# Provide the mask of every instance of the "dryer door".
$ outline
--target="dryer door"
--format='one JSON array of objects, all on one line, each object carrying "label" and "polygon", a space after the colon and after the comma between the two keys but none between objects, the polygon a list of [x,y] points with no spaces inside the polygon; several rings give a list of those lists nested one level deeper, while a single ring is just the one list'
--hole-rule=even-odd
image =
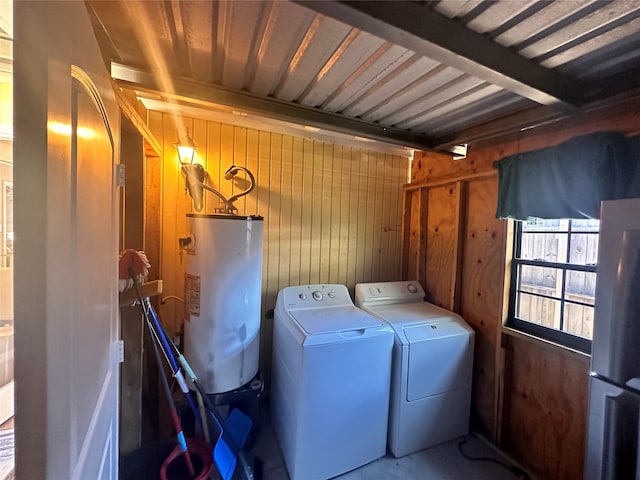
[{"label": "dryer door", "polygon": [[472,345],[470,334],[465,328],[455,321],[442,321],[422,324],[403,328],[409,343],[407,401],[414,401],[423,398],[469,387],[469,380],[472,358]]}]

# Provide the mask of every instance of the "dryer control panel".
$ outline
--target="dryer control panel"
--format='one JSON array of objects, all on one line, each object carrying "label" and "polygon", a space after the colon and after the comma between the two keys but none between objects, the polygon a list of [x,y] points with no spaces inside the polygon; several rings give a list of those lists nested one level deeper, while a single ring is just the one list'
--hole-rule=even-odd
[{"label": "dryer control panel", "polygon": [[354,306],[346,286],[339,284],[320,284],[318,285],[310,285],[286,287],[282,291],[282,295],[287,309],[328,307],[335,306]]},{"label": "dryer control panel", "polygon": [[413,281],[382,282],[357,284],[355,288],[355,304],[358,306],[365,306],[381,305],[424,301],[425,293],[419,282]]}]

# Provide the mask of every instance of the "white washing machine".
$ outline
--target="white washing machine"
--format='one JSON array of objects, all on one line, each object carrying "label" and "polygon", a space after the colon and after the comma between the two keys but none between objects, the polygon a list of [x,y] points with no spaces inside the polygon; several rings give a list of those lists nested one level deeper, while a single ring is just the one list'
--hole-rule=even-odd
[{"label": "white washing machine", "polygon": [[355,307],[345,285],[308,285],[283,288],[278,295],[274,314],[273,363],[271,394],[271,413],[273,426],[281,448],[285,464],[292,480],[324,480],[354,469],[385,455],[386,447],[392,353],[394,334],[390,327],[373,316]]},{"label": "white washing machine", "polygon": [[474,339],[474,332],[460,316],[424,301],[425,292],[417,281],[356,284],[356,305],[386,322],[395,330],[395,341],[393,352],[392,379],[388,439],[390,451],[398,457],[468,434]]}]

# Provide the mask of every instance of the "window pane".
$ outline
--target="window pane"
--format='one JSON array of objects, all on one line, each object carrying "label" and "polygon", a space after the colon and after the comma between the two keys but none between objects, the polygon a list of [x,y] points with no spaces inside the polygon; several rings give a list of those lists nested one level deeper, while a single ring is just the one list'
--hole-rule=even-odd
[{"label": "window pane", "polygon": [[[591,219],[572,220],[564,219],[542,219],[530,218],[525,222],[521,222],[516,235],[512,275],[514,292],[508,325],[526,332],[585,352],[589,351],[593,327],[594,303],[596,276],[595,272],[573,270],[596,265],[598,253],[598,237],[599,221]],[[517,260],[525,261],[535,265],[526,265]]]},{"label": "window pane", "polygon": [[529,292],[550,296],[561,297],[562,270],[555,268],[537,266],[521,265],[519,279],[519,289]]},{"label": "window pane", "polygon": [[564,330],[572,334],[591,339],[592,338],[593,328],[594,308],[585,306],[568,303],[565,303],[564,320]]},{"label": "window pane", "polygon": [[572,229],[573,231],[588,232],[599,232],[599,220],[595,219],[576,219],[571,221]]},{"label": "window pane", "polygon": [[560,301],[558,300],[521,293],[518,300],[516,315],[519,319],[524,320],[551,328],[560,329]]},{"label": "window pane", "polygon": [[583,265],[594,265],[597,263],[598,241],[598,234],[588,234],[580,233],[580,234],[571,234],[571,245],[569,255],[569,263]]},{"label": "window pane", "polygon": [[523,233],[522,237],[520,258],[534,260],[552,262],[564,262],[566,257],[566,234],[546,233]]},{"label": "window pane", "polygon": [[523,232],[532,231],[567,231],[568,229],[569,221],[566,219],[542,219],[530,217],[525,221],[523,223]]},{"label": "window pane", "polygon": [[596,272],[567,271],[567,279],[565,289],[565,298],[568,300],[594,305],[596,277]]}]

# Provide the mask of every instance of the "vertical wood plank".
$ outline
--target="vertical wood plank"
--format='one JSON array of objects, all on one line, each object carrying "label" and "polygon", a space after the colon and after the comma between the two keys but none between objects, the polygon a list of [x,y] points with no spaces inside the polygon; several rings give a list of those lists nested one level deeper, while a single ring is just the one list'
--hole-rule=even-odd
[{"label": "vertical wood plank", "polygon": [[[195,161],[204,167],[205,171],[210,172],[210,168],[208,164],[208,153],[210,149],[209,145],[208,124],[205,120],[196,119],[192,119],[189,126],[189,129],[191,137],[198,148],[196,152]],[[203,211],[207,211],[209,196],[205,193],[203,196]],[[192,204],[192,202],[189,202],[188,211],[194,211]],[[184,177],[182,177],[182,183],[184,183]]]},{"label": "vertical wood plank", "polygon": [[390,272],[390,268],[393,261],[393,253],[390,247],[390,243],[392,238],[395,233],[394,227],[391,223],[391,211],[392,205],[390,188],[393,186],[393,158],[389,155],[383,155],[381,179],[381,220],[380,233],[381,237],[380,250],[380,266],[378,276],[378,281],[386,281],[392,278]]},{"label": "vertical wood plank", "polygon": [[429,230],[429,214],[431,207],[429,200],[430,190],[425,188],[418,191],[418,202],[419,208],[417,220],[419,223],[416,248],[418,249],[416,254],[417,260],[417,278],[425,288],[428,283],[427,254],[430,247],[428,234]]},{"label": "vertical wood plank", "polygon": [[258,214],[263,217],[263,246],[262,309],[260,340],[260,369],[265,380],[265,388],[270,388],[273,319],[265,313],[275,307],[275,295],[272,291],[272,284],[267,267],[270,263],[271,251],[270,231],[268,227],[270,222],[270,199],[271,149],[271,135],[263,131],[259,132],[258,161],[257,171],[253,172],[256,176],[258,184],[255,191],[258,207]]},{"label": "vertical wood plank", "polygon": [[[221,124],[221,143],[219,165],[219,170],[213,174],[217,177],[214,181],[214,186],[225,198],[229,198],[233,193],[233,182],[224,179],[224,173],[230,166],[234,164],[236,160],[235,156],[236,134],[239,128],[229,125]],[[215,198],[215,203],[220,203]]]},{"label": "vertical wood plank", "polygon": [[370,218],[364,223],[365,228],[364,259],[364,271],[363,278],[365,282],[371,282],[373,277],[374,265],[375,261],[374,259],[376,230],[375,226],[376,216],[376,183],[375,178],[376,160],[376,156],[375,152],[365,151],[366,159],[366,168],[365,172],[366,186],[366,198],[365,203],[367,207],[366,215]]},{"label": "vertical wood plank", "polygon": [[[177,235],[176,228],[177,214],[177,198],[185,194],[178,184],[177,166],[172,154],[173,144],[178,137],[174,124],[168,114],[162,114],[162,129],[161,140],[164,154],[162,164],[162,188],[163,200],[161,206],[162,232],[161,257],[163,286],[170,292],[178,292],[175,280],[175,272],[177,264],[174,258],[173,241]],[[165,323],[167,330],[173,334],[175,330],[175,307],[174,302],[160,304],[159,314]]]},{"label": "vertical wood plank", "polygon": [[321,250],[322,236],[321,225],[323,205],[322,190],[323,172],[322,142],[316,141],[311,141],[312,154],[311,173],[311,191],[310,214],[310,250],[309,283],[313,284],[320,283],[320,279],[322,275],[321,260]]},{"label": "vertical wood plank", "polygon": [[269,188],[271,197],[270,204],[271,213],[269,217],[268,230],[268,240],[270,244],[270,254],[267,266],[267,275],[270,282],[269,288],[276,292],[281,289],[285,282],[281,277],[280,272],[280,259],[282,247],[281,231],[280,226],[280,214],[282,203],[282,137],[279,135],[273,135],[271,141],[271,149],[270,156],[271,167],[270,184]]},{"label": "vertical wood plank", "polygon": [[408,242],[407,275],[405,278],[409,280],[416,280],[420,279],[419,270],[421,246],[421,235],[424,230],[421,229],[422,224],[421,219],[421,211],[424,205],[420,200],[421,196],[421,190],[409,192],[409,201],[406,203],[409,208],[407,216],[408,222]]},{"label": "vertical wood plank", "polygon": [[496,435],[496,404],[495,391],[497,374],[498,376],[495,351],[499,348],[498,332],[502,310],[502,285],[497,284],[503,276],[503,258],[505,231],[505,223],[494,218],[495,204],[497,196],[497,178],[488,178],[469,182],[465,233],[461,306],[461,315],[476,331],[472,404],[472,418],[475,429],[494,440]]},{"label": "vertical wood plank", "polygon": [[[161,165],[162,161],[160,157],[149,157],[145,157],[144,174],[144,218],[145,222],[144,243],[145,252],[151,264],[150,279],[153,280],[159,279],[160,257],[161,219]],[[150,130],[156,133],[161,133],[161,121],[162,115],[157,112],[149,111],[147,123]]]},{"label": "vertical wood plank", "polygon": [[[219,181],[221,146],[221,124],[214,122],[207,122],[207,129],[206,150],[200,154],[208,176],[206,183],[213,188],[218,189]],[[215,208],[219,207],[219,200],[216,196],[207,193],[205,196],[204,206],[206,212],[214,212]]]},{"label": "vertical wood plank", "polygon": [[312,189],[313,181],[313,141],[304,139],[302,141],[303,168],[302,171],[302,192],[301,203],[302,207],[301,222],[301,252],[300,261],[300,280],[301,284],[308,284],[313,283],[311,277],[311,261],[312,251],[311,246],[312,240],[311,213],[313,206],[313,193]]},{"label": "vertical wood plank", "polygon": [[368,221],[369,209],[369,205],[371,194],[369,191],[369,170],[371,167],[369,153],[365,150],[360,150],[360,176],[359,174],[360,185],[358,203],[358,256],[358,264],[361,268],[357,270],[360,279],[366,283],[370,277],[371,266],[368,260],[370,258],[371,246],[370,224]]},{"label": "vertical wood plank", "polygon": [[348,250],[347,254],[348,260],[348,265],[347,284],[353,286],[357,283],[358,275],[357,269],[358,263],[358,227],[359,211],[358,207],[359,203],[360,186],[359,179],[360,172],[359,151],[351,147],[346,147],[348,168],[346,172],[348,175],[349,202],[348,200]]},{"label": "vertical wood plank", "polygon": [[[254,129],[247,129],[247,140],[246,155],[247,159],[246,163],[246,167],[254,176],[257,182],[259,178],[259,163],[258,159],[259,151],[259,132]],[[254,192],[245,197],[246,206],[245,207],[245,211],[246,215],[257,215],[258,209],[258,195],[254,188]],[[250,185],[245,181],[246,189]]]},{"label": "vertical wood plank", "polygon": [[428,198],[428,222],[425,290],[429,301],[444,308],[452,310],[454,294],[452,280],[456,270],[456,243],[458,235],[457,222],[458,193],[459,189],[457,185],[452,184],[429,189]]},{"label": "vertical wood plank", "polygon": [[344,147],[340,145],[333,145],[333,159],[331,176],[334,180],[334,184],[332,198],[331,215],[330,219],[332,223],[331,243],[330,244],[331,260],[330,269],[331,273],[330,280],[331,283],[339,283],[341,278],[346,278],[345,272],[348,262],[347,252],[348,232],[347,226],[348,190],[347,177],[345,176],[346,164],[343,153]]},{"label": "vertical wood plank", "polygon": [[320,211],[320,229],[319,234],[320,248],[319,269],[320,275],[318,279],[320,283],[331,283],[331,242],[332,238],[331,223],[332,193],[332,186],[333,145],[323,142],[320,147],[321,158],[321,162],[320,166],[321,170]]},{"label": "vertical wood plank", "polygon": [[462,291],[462,264],[464,252],[464,243],[465,223],[467,207],[467,183],[459,181],[457,184],[457,193],[455,211],[456,213],[454,221],[456,235],[455,235],[453,260],[454,264],[452,271],[451,286],[452,294],[451,303],[453,311],[459,313]]},{"label": "vertical wood plank", "polygon": [[385,165],[384,158],[384,154],[378,152],[374,155],[375,161],[375,170],[372,170],[372,179],[374,186],[374,192],[372,231],[372,236],[371,259],[372,265],[370,277],[370,281],[379,281],[381,268],[382,259],[381,255],[383,236],[384,191],[384,169]]},{"label": "vertical wood plank", "polygon": [[[247,163],[247,128],[235,127],[234,132],[233,159],[233,164],[239,166],[246,167]],[[248,184],[247,183],[244,174],[239,173],[231,180],[221,180],[230,184],[232,195],[237,194],[245,189]],[[238,215],[246,215],[247,197],[243,196],[236,201],[235,205],[238,210]],[[226,167],[222,173],[224,174]]]},{"label": "vertical wood plank", "polygon": [[303,145],[302,140],[289,136],[283,137],[283,145],[284,149],[283,154],[286,158],[291,158],[292,170],[292,187],[291,192],[292,202],[291,215],[289,227],[291,232],[290,240],[291,244],[291,259],[289,277],[290,285],[298,285],[302,284],[301,275],[302,251],[302,225],[304,213],[303,206],[301,201],[303,193]]},{"label": "vertical wood plank", "polygon": [[402,234],[401,265],[401,269],[402,279],[410,279],[410,259],[412,254],[411,247],[411,219],[410,214],[412,205],[411,204],[413,197],[413,191],[407,190],[403,190],[402,201],[402,217],[401,215],[402,223],[401,230]]},{"label": "vertical wood plank", "polygon": [[281,173],[280,180],[280,211],[279,226],[280,236],[279,240],[280,246],[279,258],[280,262],[279,269],[279,290],[291,284],[290,272],[291,268],[291,225],[292,191],[293,175],[291,159],[286,156],[282,143],[283,137],[279,135],[274,140],[274,144],[279,151],[278,158],[272,160],[279,161]]}]

